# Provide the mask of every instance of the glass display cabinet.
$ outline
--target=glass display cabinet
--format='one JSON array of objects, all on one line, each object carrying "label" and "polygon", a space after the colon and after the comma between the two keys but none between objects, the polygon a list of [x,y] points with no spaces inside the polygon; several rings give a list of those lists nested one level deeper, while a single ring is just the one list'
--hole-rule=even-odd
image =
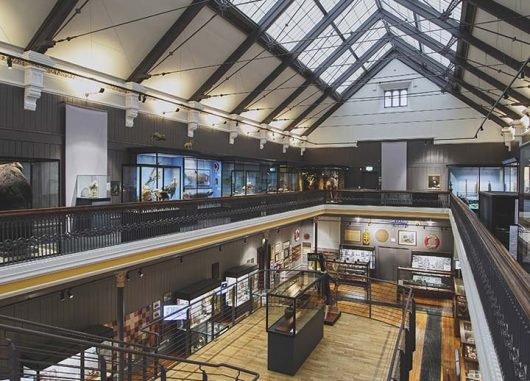
[{"label": "glass display cabinet", "polygon": [[[434,298],[452,298],[454,294],[454,290],[453,273],[450,271],[445,271],[403,267],[397,267],[397,273],[398,285],[413,288],[415,296],[422,296]],[[398,298],[401,296],[400,287],[398,287]]]},{"label": "glass display cabinet", "polygon": [[225,280],[224,287],[228,288],[228,292],[224,293],[224,300],[225,306],[232,310],[232,315],[233,319],[236,319],[248,312],[253,311],[254,303],[253,292],[258,283],[258,265],[246,264],[226,270],[224,274]]},{"label": "glass display cabinet", "polygon": [[178,290],[175,294],[176,302],[172,305],[164,305],[164,321],[166,325],[166,331],[173,333],[171,338],[165,338],[174,344],[169,343],[172,349],[179,353],[192,354],[214,339],[222,332],[228,328],[228,323],[216,321],[216,317],[221,315],[221,284],[220,280],[205,279]]},{"label": "glass display cabinet", "polygon": [[269,292],[266,299],[266,324],[268,335],[268,369],[293,376],[323,337],[324,315],[324,301],[322,293],[322,278],[320,274],[312,272],[301,272],[280,284]]},{"label": "glass display cabinet", "polygon": [[110,203],[110,178],[106,175],[78,175],[76,181],[76,206],[87,205],[101,205]]},{"label": "glass display cabinet", "polygon": [[279,173],[278,186],[278,192],[294,192],[300,190],[300,172],[292,168],[286,167],[280,167]]},{"label": "glass display cabinet", "polygon": [[345,284],[364,287],[368,286],[368,278],[370,275],[370,262],[357,260],[353,261],[330,260],[326,260],[326,270],[328,271],[332,278],[338,280],[341,284]]},{"label": "glass display cabinet", "polygon": [[301,172],[302,180],[302,190],[326,190],[329,186],[333,186],[337,189],[345,189],[345,177],[346,173],[349,169],[348,167],[330,166],[316,166],[314,167],[304,167]]},{"label": "glass display cabinet", "polygon": [[122,202],[136,202],[140,201],[145,202],[171,200],[177,200],[181,198],[181,167],[142,164],[133,166],[125,165],[122,169]]},{"label": "glass display cabinet", "polygon": [[376,267],[375,252],[375,247],[370,247],[341,245],[339,252],[339,259],[340,261],[352,263],[357,262],[364,262],[369,263],[369,269],[374,271]]},{"label": "glass display cabinet", "polygon": [[417,252],[413,251],[412,254],[412,266],[413,268],[429,270],[445,271],[449,272],[453,270],[453,262],[451,253],[444,253],[440,252],[432,253]]}]

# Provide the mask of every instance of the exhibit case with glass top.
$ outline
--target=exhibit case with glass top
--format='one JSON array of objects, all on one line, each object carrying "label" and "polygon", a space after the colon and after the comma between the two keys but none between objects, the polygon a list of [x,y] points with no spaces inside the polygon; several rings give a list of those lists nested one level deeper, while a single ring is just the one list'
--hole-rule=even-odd
[{"label": "exhibit case with glass top", "polygon": [[266,299],[266,324],[268,335],[268,369],[293,376],[323,337],[324,315],[324,299],[322,293],[322,277],[319,273],[302,271],[280,284],[269,292]]},{"label": "exhibit case with glass top", "polygon": [[[453,271],[448,271],[425,269],[413,267],[397,267],[397,273],[398,285],[413,288],[415,296],[422,296],[436,298],[452,298],[454,294]],[[398,294],[400,294],[399,286],[398,288]]]}]

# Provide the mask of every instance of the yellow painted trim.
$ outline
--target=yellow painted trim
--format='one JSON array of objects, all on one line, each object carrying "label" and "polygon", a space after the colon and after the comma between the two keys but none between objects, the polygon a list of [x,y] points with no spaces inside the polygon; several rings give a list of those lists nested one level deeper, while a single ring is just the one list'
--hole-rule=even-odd
[{"label": "yellow painted trim", "polygon": [[55,283],[69,281],[116,270],[139,263],[172,255],[181,252],[200,248],[212,244],[256,233],[270,229],[326,214],[383,216],[390,217],[435,218],[449,218],[448,213],[402,212],[393,212],[358,210],[335,210],[326,209],[319,211],[302,214],[298,216],[280,219],[275,221],[238,229],[223,233],[214,234],[208,237],[168,246],[163,248],[146,251],[118,258],[111,259],[66,270],[62,270],[32,277],[0,285],[0,299],[29,291],[33,289],[45,287]]}]

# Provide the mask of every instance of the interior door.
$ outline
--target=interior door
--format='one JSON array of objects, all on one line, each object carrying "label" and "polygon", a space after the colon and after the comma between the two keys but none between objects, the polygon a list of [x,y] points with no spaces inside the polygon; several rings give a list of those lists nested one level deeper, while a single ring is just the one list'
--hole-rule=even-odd
[{"label": "interior door", "polygon": [[397,281],[397,267],[411,267],[411,250],[404,248],[378,247],[376,255],[376,278],[386,280],[393,281]]}]

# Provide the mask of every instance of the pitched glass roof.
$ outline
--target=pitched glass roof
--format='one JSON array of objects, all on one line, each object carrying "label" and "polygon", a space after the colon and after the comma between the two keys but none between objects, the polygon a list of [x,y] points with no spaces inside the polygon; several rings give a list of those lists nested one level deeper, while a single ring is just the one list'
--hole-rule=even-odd
[{"label": "pitched glass roof", "polygon": [[386,34],[385,24],[381,21],[378,21],[373,28],[366,32],[361,36],[357,42],[354,47],[355,53],[360,57],[372,46]]},{"label": "pitched glass roof", "polygon": [[335,79],[336,79],[347,70],[349,66],[357,61],[354,55],[348,50],[346,50],[333,64],[320,75],[320,78],[329,84],[333,83]]},{"label": "pitched glass roof", "polygon": [[342,34],[348,34],[352,32],[357,30],[369,17],[377,11],[377,6],[375,0],[357,0],[352,3],[342,14],[338,16],[334,22]]},{"label": "pitched glass roof", "polygon": [[332,26],[328,26],[320,36],[311,43],[305,51],[300,54],[299,60],[312,70],[316,70],[324,61],[328,56],[332,54],[342,41]]},{"label": "pitched glass roof", "polygon": [[[422,0],[420,1],[432,7],[440,13],[442,13],[446,11],[449,7],[451,3],[451,0]],[[461,12],[462,2],[459,2],[452,12],[451,13],[450,17],[456,20],[456,21],[460,21],[461,16]]]},{"label": "pitched glass roof", "polygon": [[277,0],[262,0],[258,1],[240,0],[232,0],[232,4],[234,5],[246,15],[255,22],[259,24],[261,20],[274,5],[276,4]]}]

